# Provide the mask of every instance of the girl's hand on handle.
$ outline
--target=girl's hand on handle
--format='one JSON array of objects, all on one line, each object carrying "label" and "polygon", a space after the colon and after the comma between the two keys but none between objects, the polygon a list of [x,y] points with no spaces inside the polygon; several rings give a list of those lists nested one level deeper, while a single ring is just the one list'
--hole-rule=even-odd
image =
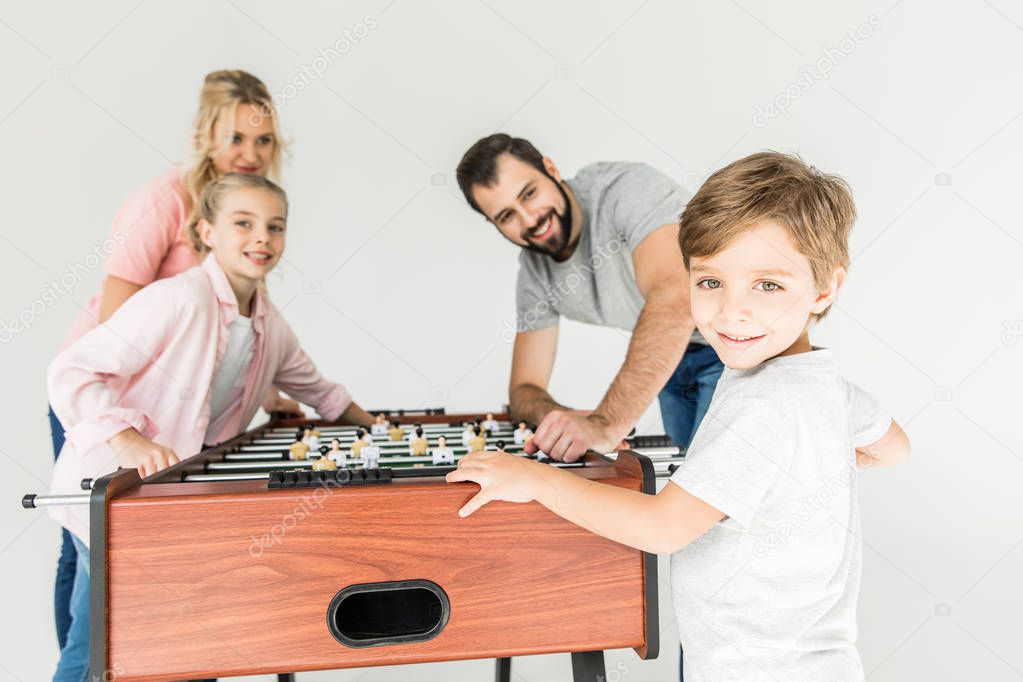
[{"label": "girl's hand on handle", "polygon": [[128,428],[108,440],[108,444],[115,450],[120,466],[137,469],[141,478],[145,478],[178,463],[180,459],[175,452],[171,449],[151,441],[133,428]]}]

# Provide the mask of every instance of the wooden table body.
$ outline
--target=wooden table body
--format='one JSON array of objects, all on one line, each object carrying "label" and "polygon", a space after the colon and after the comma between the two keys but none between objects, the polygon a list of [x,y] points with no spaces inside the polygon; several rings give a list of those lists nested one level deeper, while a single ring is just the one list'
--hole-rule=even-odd
[{"label": "wooden table body", "polygon": [[[241,481],[212,484],[151,484],[132,489],[106,503],[106,679],[139,682],[410,663],[631,647],[645,658],[649,625],[646,580],[657,582],[643,553],[606,540],[561,519],[538,504],[491,503],[468,519],[459,518],[456,511],[479,488],[474,485],[412,479],[372,486],[265,490],[265,482]],[[402,580],[431,580],[442,588],[450,600],[450,619],[441,632],[429,641],[350,649],[333,638],[327,627],[327,606],[338,591],[349,585]],[[643,489],[644,477],[637,459],[626,457],[577,470],[579,475],[635,490]]]}]

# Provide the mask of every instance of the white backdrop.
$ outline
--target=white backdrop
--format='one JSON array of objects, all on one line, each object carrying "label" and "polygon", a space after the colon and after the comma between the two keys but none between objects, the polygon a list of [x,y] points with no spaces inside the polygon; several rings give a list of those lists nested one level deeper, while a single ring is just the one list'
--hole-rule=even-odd
[{"label": "white backdrop", "polygon": [[[0,576],[4,603],[0,680],[47,680],[56,659],[51,599],[59,529],[42,513],[19,510],[21,493],[46,489],[51,469],[44,373],[72,318],[101,282],[93,255],[125,195],[183,158],[202,75],[216,68],[243,68],[258,74],[281,99],[283,126],[294,147],[284,173],[292,204],[286,260],[270,278],[272,295],[326,375],[342,380],[365,406],[443,405],[452,410],[498,409],[505,401],[511,348],[502,332],[513,317],[516,251],[464,205],[453,172],[466,146],[497,129],[529,138],[567,174],[597,159],[648,161],[694,191],[708,172],[763,147],[795,152],[852,182],[859,209],[849,284],[813,341],[834,348],[848,377],[875,393],[911,434],[914,458],[901,469],[867,473],[861,485],[865,555],[859,645],[870,680],[1015,680],[1023,676],[1019,631],[1023,561],[1023,438],[1019,429],[1023,315],[1018,267],[1023,248],[1018,202],[1023,123],[1023,8],[1006,0],[935,4],[916,0],[864,2],[539,2],[374,0],[299,4],[251,1],[124,2],[1,3],[0,8],[0,192],[3,218],[0,222],[0,373],[6,387],[0,463],[4,514],[0,537]],[[555,397],[579,407],[595,404],[623,358],[628,338],[619,332],[564,323],[553,385]],[[301,679],[475,679],[492,674],[489,661],[301,675]],[[662,601],[663,656],[645,664],[628,651],[609,655],[610,679],[671,679],[677,659],[672,611]],[[567,655],[519,660],[517,680],[567,678]],[[47,282],[76,271],[72,291],[46,298]],[[645,432],[661,429],[655,408],[641,425]]]}]

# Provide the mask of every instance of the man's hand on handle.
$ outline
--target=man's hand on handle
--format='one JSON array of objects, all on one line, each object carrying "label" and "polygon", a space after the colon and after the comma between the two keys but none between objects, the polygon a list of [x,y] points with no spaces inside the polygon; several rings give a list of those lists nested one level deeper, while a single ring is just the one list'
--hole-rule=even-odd
[{"label": "man's hand on handle", "polygon": [[532,455],[541,450],[553,459],[568,462],[578,461],[588,449],[603,453],[627,447],[623,439],[627,433],[617,433],[601,415],[591,411],[569,410],[553,410],[544,417],[533,436],[525,445],[525,452]]}]

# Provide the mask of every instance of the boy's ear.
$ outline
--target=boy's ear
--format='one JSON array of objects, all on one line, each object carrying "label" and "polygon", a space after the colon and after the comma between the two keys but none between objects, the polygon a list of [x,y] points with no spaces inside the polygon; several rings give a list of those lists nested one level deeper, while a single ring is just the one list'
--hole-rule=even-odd
[{"label": "boy's ear", "polygon": [[822,289],[816,292],[816,297],[811,310],[813,314],[818,315],[825,311],[835,300],[839,291],[844,283],[847,273],[846,269],[842,267],[838,267],[833,272],[826,286]]},{"label": "boy's ear", "polygon": [[197,232],[202,243],[209,248],[212,248],[212,226],[206,219],[200,219],[196,227]]}]

